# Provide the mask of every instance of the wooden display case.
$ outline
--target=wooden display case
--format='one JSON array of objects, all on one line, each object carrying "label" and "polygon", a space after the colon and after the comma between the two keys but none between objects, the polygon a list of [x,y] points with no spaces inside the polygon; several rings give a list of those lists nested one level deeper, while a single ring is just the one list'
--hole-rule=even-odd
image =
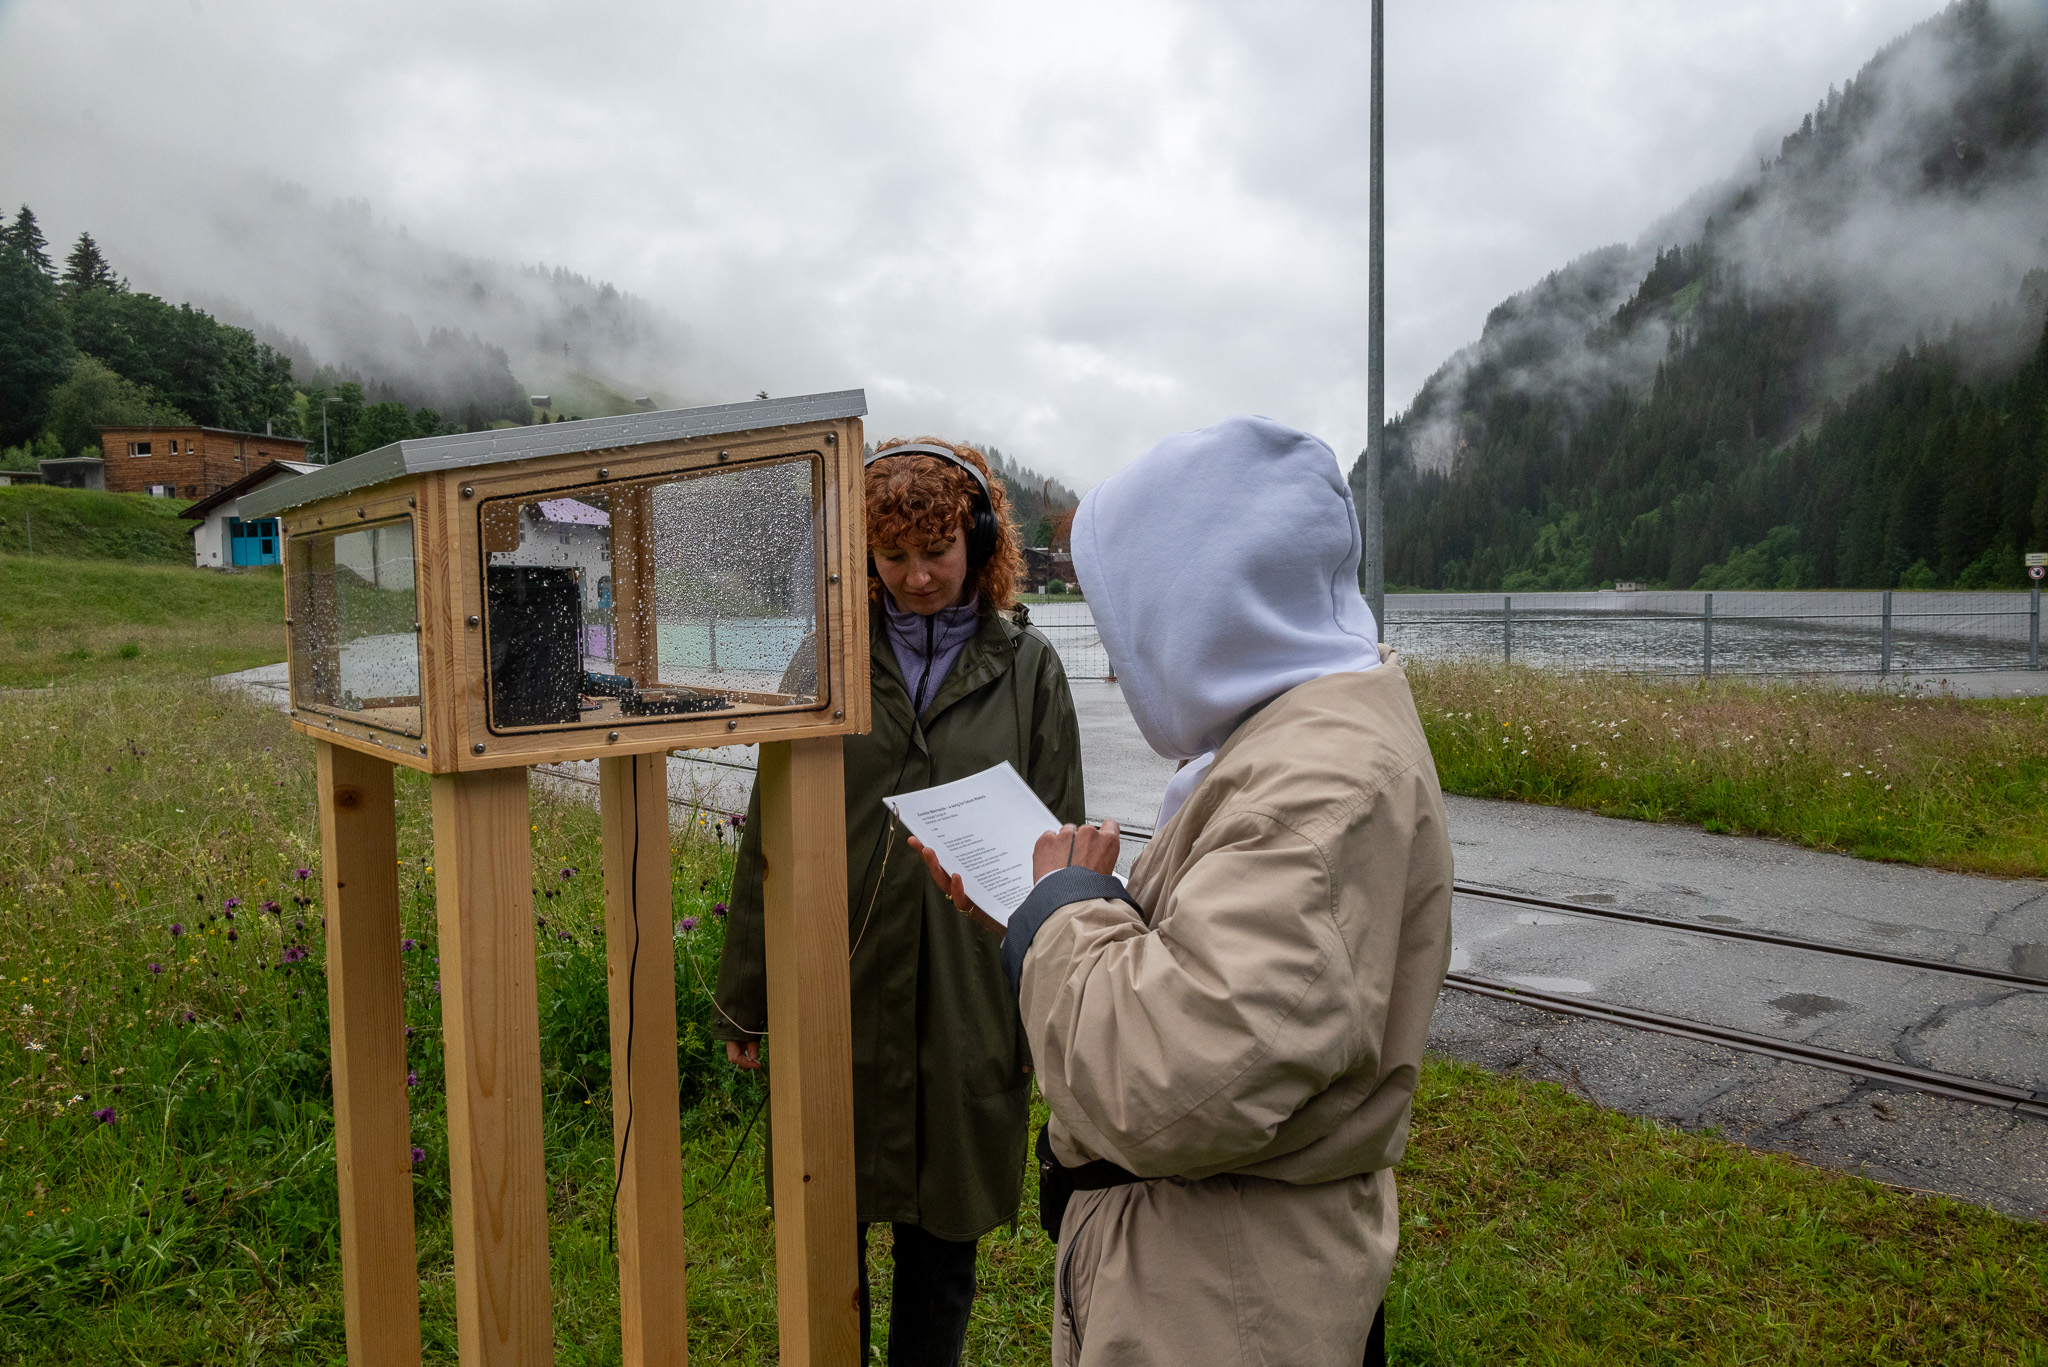
[{"label": "wooden display case", "polygon": [[317,743],[347,1350],[354,1367],[417,1367],[421,1354],[396,848],[394,765],[430,772],[458,1336],[465,1367],[537,1367],[553,1360],[528,771],[536,762],[599,760],[610,1009],[622,1358],[629,1367],[686,1367],[687,1337],[666,751],[757,741],[768,991],[780,1361],[849,1367],[859,1360],[842,737],[869,727],[867,598],[861,474],[863,394],[848,392],[401,442],[243,497],[243,518],[280,516],[284,527],[292,725]]}]

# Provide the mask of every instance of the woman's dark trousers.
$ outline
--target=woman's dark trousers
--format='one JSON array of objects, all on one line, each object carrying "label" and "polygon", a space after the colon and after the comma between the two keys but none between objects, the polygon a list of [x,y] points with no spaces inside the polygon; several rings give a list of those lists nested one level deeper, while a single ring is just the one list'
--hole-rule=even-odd
[{"label": "woman's dark trousers", "polygon": [[[938,1238],[915,1225],[892,1224],[894,1269],[889,1319],[888,1367],[956,1367],[961,1359],[976,1283],[976,1241],[957,1242]],[[862,1362],[867,1362],[870,1341],[871,1305],[865,1255],[868,1225],[859,1226]]]}]

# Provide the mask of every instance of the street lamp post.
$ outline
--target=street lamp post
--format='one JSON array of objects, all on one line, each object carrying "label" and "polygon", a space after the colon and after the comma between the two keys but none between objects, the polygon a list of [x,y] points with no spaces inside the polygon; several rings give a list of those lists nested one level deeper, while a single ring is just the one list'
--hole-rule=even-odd
[{"label": "street lamp post", "polygon": [[327,405],[336,400],[338,396],[323,396],[321,403],[322,411],[323,451],[323,464],[331,464],[331,447],[328,430]]},{"label": "street lamp post", "polygon": [[1362,588],[1383,639],[1387,630],[1384,609],[1384,535],[1382,501],[1384,418],[1384,199],[1383,169],[1384,79],[1383,52],[1384,0],[1371,0],[1369,196],[1368,427],[1362,517],[1364,546]]}]

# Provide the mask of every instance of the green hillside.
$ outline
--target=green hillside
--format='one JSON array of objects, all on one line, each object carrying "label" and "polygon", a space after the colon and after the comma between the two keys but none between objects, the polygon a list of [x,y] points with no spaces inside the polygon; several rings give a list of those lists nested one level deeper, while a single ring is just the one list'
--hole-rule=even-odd
[{"label": "green hillside", "polygon": [[1386,432],[1387,582],[1426,589],[1575,590],[1626,580],[1676,588],[1991,587],[2024,585],[2022,552],[2048,549],[2048,180],[2048,10],[1961,0],[1884,50],[1823,102],[1752,175],[1699,196],[1641,247],[1604,247],[1494,309],[1479,340],[1443,366]]},{"label": "green hillside", "polygon": [[0,688],[31,688],[114,679],[144,679],[217,674],[284,659],[282,578],[275,568],[234,572],[100,560],[74,560],[39,554],[32,557],[0,553]]},{"label": "green hillside", "polygon": [[0,553],[189,566],[194,558],[190,533],[194,523],[179,516],[187,501],[35,485],[0,486]]}]

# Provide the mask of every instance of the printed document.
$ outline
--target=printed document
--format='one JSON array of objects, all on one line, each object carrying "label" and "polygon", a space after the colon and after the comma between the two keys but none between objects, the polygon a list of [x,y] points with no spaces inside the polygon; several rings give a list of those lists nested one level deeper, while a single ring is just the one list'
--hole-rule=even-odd
[{"label": "printed document", "polygon": [[1037,837],[1062,825],[1007,761],[967,778],[928,789],[882,800],[910,832],[935,853],[944,869],[961,877],[968,897],[991,918],[1005,925],[1033,887],[1032,858]]}]

